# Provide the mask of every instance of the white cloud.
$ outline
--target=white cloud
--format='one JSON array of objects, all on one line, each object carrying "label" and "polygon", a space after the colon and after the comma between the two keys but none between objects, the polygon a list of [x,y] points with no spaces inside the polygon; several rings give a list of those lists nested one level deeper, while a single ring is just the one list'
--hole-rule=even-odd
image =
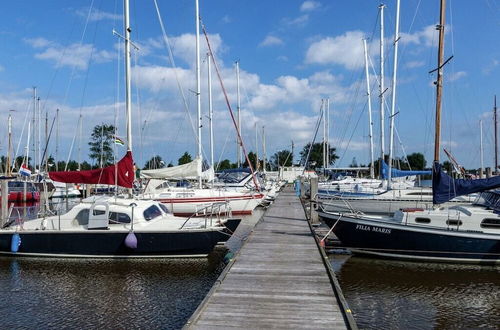
[{"label": "white cloud", "polygon": [[451,81],[455,81],[464,77],[468,75],[467,74],[465,71],[457,71],[459,72],[455,72],[448,75],[447,80],[451,82]]},{"label": "white cloud", "polygon": [[[413,44],[425,46],[430,47],[436,44],[438,36],[438,32],[435,25],[430,25],[423,28],[423,29],[412,34],[404,33],[400,33],[400,38],[401,36],[400,42],[403,44]],[[449,26],[445,26],[445,33],[449,32]]]},{"label": "white cloud", "polygon": [[300,11],[303,12],[312,11],[321,7],[321,3],[314,1],[309,0],[303,2],[300,8]]},{"label": "white cloud", "polygon": [[309,64],[320,64],[324,65],[329,64],[334,64],[341,65],[349,69],[355,69],[363,65],[363,49],[362,38],[364,37],[364,33],[360,31],[349,31],[344,34],[336,37],[327,37],[312,43],[307,50],[306,55],[305,62]]},{"label": "white cloud", "polygon": [[[196,46],[195,39],[195,35],[186,33],[176,37],[171,37],[170,40],[171,45],[174,56],[175,56],[181,59],[186,63],[191,66],[195,67],[195,50]],[[219,34],[209,34],[208,37],[210,41],[211,48],[216,57],[224,50],[222,39]],[[203,39],[203,42],[200,42],[200,53],[205,55],[208,51],[206,44]]]},{"label": "white cloud", "polygon": [[89,21],[113,20],[122,20],[122,15],[110,13],[98,10],[99,9],[93,9],[89,16],[89,8],[83,8],[76,11],[77,15],[86,19],[89,18]]},{"label": "white cloud", "polygon": [[53,42],[41,37],[37,37],[39,38],[26,38],[23,40],[34,48],[44,48],[49,46],[53,44]]},{"label": "white cloud", "polygon": [[305,26],[308,23],[309,19],[309,15],[307,14],[305,14],[295,18],[284,18],[283,21],[284,24],[290,26],[294,26],[301,27]]},{"label": "white cloud", "polygon": [[273,36],[269,35],[258,45],[262,47],[269,46],[273,46],[282,45],[285,43],[280,38]]},{"label": "white cloud", "polygon": [[108,62],[115,58],[115,54],[105,50],[94,50],[92,44],[84,44],[74,43],[67,46],[64,46],[52,41],[47,40],[43,38],[37,38],[33,39],[25,39],[25,41],[33,47],[41,51],[33,55],[38,59],[52,61],[56,68],[65,66],[74,67],[80,70],[84,70],[87,68],[92,55],[92,61],[96,63],[103,63]]},{"label": "white cloud", "polygon": [[425,65],[425,62],[423,61],[410,61],[406,63],[405,62],[405,66],[408,68],[414,68],[421,67]]}]

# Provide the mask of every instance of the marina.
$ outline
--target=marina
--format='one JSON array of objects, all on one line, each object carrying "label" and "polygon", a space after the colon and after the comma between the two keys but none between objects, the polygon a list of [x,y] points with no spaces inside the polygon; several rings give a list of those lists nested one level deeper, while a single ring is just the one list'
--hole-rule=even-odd
[{"label": "marina", "polygon": [[278,1],[273,5],[260,1],[73,0],[27,1],[1,3],[0,34],[0,329],[498,329],[500,324],[500,177],[497,100],[500,63],[498,47],[500,0],[480,0],[470,3],[447,1],[347,1],[333,5],[325,0]]},{"label": "marina", "polygon": [[307,220],[299,199],[290,187],[281,192],[274,204],[268,209],[232,262],[228,266],[208,295],[186,325],[187,329],[236,327],[241,328],[303,328],[307,327],[331,329],[352,329],[356,327],[350,311],[336,282],[335,276],[324,263],[323,255]]}]

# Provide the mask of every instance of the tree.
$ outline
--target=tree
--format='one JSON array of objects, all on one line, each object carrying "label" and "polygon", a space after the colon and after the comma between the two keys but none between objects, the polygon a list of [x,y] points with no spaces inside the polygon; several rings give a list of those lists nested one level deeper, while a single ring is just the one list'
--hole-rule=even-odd
[{"label": "tree", "polygon": [[218,171],[232,168],[232,166],[231,162],[227,159],[224,160],[220,162],[215,164],[215,169],[218,170]]},{"label": "tree", "polygon": [[282,150],[277,152],[271,156],[271,163],[274,167],[278,168],[281,166],[292,166],[293,162],[293,156],[290,150]]},{"label": "tree", "polygon": [[185,152],[178,160],[178,165],[182,165],[187,163],[192,162],[192,158],[190,154],[187,152]]},{"label": "tree", "polygon": [[161,168],[165,167],[165,163],[159,155],[156,155],[146,162],[143,169],[145,170],[150,169],[154,169]]},{"label": "tree", "polygon": [[[248,159],[249,159],[252,166],[255,171],[256,169],[256,162],[257,156],[254,152],[250,151],[248,154]],[[242,166],[245,167],[249,167],[249,165],[246,159],[245,160]],[[259,160],[259,167],[262,166],[262,162],[263,161]]]},{"label": "tree", "polygon": [[[324,167],[323,162],[323,143],[321,142],[319,143],[315,143],[313,144],[309,158],[309,163],[305,167]],[[326,165],[330,166],[333,165],[338,157],[335,152],[337,148],[329,147],[329,164]],[[300,153],[301,158],[301,162],[305,164],[306,159],[308,154],[311,143],[308,143],[303,149]]]},{"label": "tree", "polygon": [[409,164],[412,170],[423,170],[425,169],[427,164],[424,155],[421,153],[413,153],[409,155],[408,154],[407,159]]},{"label": "tree", "polygon": [[452,175],[453,170],[453,166],[451,162],[449,161],[444,161],[442,165],[443,170],[449,174],[450,175]]},{"label": "tree", "polygon": [[89,144],[89,157],[100,167],[104,167],[112,164],[114,159],[113,158],[113,151],[112,144],[114,140],[115,131],[115,127],[112,125],[101,124],[103,125],[97,125],[93,128]]}]

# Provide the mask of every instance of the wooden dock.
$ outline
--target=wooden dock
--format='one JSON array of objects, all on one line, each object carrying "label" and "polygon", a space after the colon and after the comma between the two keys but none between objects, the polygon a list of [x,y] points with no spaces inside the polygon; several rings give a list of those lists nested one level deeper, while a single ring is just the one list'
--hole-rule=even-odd
[{"label": "wooden dock", "polygon": [[184,327],[190,329],[250,328],[306,328],[351,329],[356,327],[326,256],[320,247],[305,216],[304,210],[299,199],[289,186],[278,197],[274,203],[267,211],[234,259],[228,265],[204,300]]}]

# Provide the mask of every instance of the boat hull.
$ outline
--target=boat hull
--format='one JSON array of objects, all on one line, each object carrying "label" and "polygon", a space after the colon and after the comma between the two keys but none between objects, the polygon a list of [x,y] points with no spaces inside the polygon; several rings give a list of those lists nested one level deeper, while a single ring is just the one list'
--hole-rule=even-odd
[{"label": "boat hull", "polygon": [[211,197],[197,198],[161,198],[156,200],[166,205],[175,216],[190,216],[214,203],[223,203],[227,202],[230,210],[233,215],[250,215],[253,211],[261,202],[264,196],[261,194],[254,194],[256,195],[238,196],[233,197],[231,196]]},{"label": "boat hull", "polygon": [[500,240],[498,235],[433,228],[429,228],[372,220],[351,218],[337,215],[320,212],[320,217],[331,227],[338,221],[333,230],[341,242],[354,253],[377,257],[440,262],[493,264],[500,263]]},{"label": "boat hull", "polygon": [[64,231],[51,230],[23,231],[16,232],[21,236],[21,243],[16,253],[11,252],[12,237],[15,232],[0,232],[0,254],[23,256],[68,257],[90,257],[94,258],[105,257],[196,257],[205,256],[212,251],[217,243],[227,241],[239,224],[241,219],[230,219],[221,230],[211,229],[191,229],[172,231],[134,231],[138,243],[136,249],[131,249],[125,245],[125,239],[129,232],[125,231],[100,230]]}]

